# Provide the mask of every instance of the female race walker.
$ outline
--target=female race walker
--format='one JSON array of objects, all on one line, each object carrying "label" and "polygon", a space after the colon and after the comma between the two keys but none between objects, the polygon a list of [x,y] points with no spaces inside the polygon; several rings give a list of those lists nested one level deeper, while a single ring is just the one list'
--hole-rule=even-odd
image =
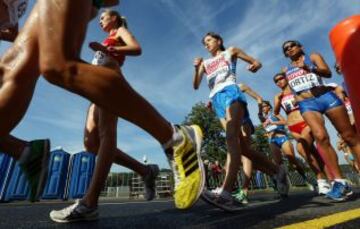
[{"label": "female race walker", "polygon": [[[195,70],[194,74],[193,83],[194,89],[198,89],[205,72],[210,90],[210,98],[214,109],[226,133],[226,142],[228,149],[226,168],[226,173],[223,184],[219,191],[215,192],[211,192],[205,191],[203,197],[209,202],[225,210],[232,211],[242,207],[241,203],[236,200],[231,194],[239,170],[241,154],[243,154],[251,158],[249,151],[243,136],[241,128],[244,120],[248,117],[248,112],[246,107],[247,103],[245,97],[237,85],[235,71],[237,58],[249,63],[248,70],[255,73],[261,66],[260,62],[249,56],[237,47],[230,47],[225,49],[221,36],[212,32],[208,32],[205,36],[202,41],[208,51],[211,55],[210,59],[195,58],[194,63]],[[282,191],[287,192],[285,186]]]},{"label": "female race walker", "polygon": [[20,32],[12,47],[7,50],[0,63],[0,74],[3,80],[0,90],[0,137],[6,136],[17,124],[25,114],[32,97],[37,80],[40,74],[49,82],[88,99],[92,102],[106,110],[142,128],[157,140],[162,146],[169,160],[175,178],[174,199],[176,207],[182,209],[190,208],[200,197],[204,184],[204,170],[200,156],[202,136],[201,130],[197,125],[187,126],[174,126],[167,120],[145,99],[130,86],[120,71],[116,71],[107,67],[91,65],[80,60],[80,52],[86,32],[88,22],[97,10],[95,9],[105,6],[112,6],[117,4],[118,0],[60,0],[38,0],[35,5],[24,27]]},{"label": "female race walker", "polygon": [[[140,174],[143,178],[145,186],[145,200],[152,200],[155,196],[155,180],[159,172],[158,165],[144,165],[126,154],[121,150],[116,148],[116,137],[117,121],[118,117],[95,105],[91,104],[89,108],[86,122],[84,142],[85,148],[88,152],[97,153],[98,157],[95,170],[92,181],[86,194],[83,199],[68,207],[58,211],[52,211],[50,214],[51,219],[57,222],[70,222],[82,220],[94,220],[98,218],[97,204],[100,193],[105,183],[110,168],[113,161],[118,164],[126,167]],[[124,62],[126,55],[141,55],[141,48],[135,38],[127,28],[126,19],[120,16],[118,12],[109,10],[105,10],[100,17],[100,25],[103,30],[108,33],[108,37],[104,40],[102,44],[95,42],[90,43],[90,47],[96,52],[92,64],[105,66],[113,69],[119,71]]]},{"label": "female race walker", "polygon": [[335,179],[331,191],[327,193],[328,197],[338,201],[345,200],[347,196],[352,193],[351,189],[343,177],[337,160],[337,156],[335,150],[331,145],[324,121],[323,114],[327,116],[338,132],[356,155],[360,156],[360,139],[353,129],[347,116],[346,109],[342,102],[331,89],[325,86],[321,77],[331,78],[331,71],[321,55],[317,53],[313,53],[309,56],[305,54],[303,47],[300,42],[291,40],[283,43],[282,47],[285,57],[290,58],[290,64],[285,69],[286,77],[290,87],[295,96],[296,101],[298,102],[300,111],[304,119],[309,126],[314,136],[315,140],[323,152],[324,161],[328,163]]},{"label": "female race walker", "polygon": [[299,153],[308,163],[310,167],[315,174],[317,179],[318,193],[324,195],[330,191],[330,186],[327,180],[326,180],[324,163],[321,158],[314,145],[314,139],[310,128],[303,119],[299,110],[299,107],[291,90],[289,86],[284,73],[277,73],[273,78],[275,83],[282,91],[276,95],[274,99],[274,114],[276,115],[280,113],[280,109],[283,109],[287,116],[286,124],[291,134],[297,142],[297,149]]},{"label": "female race walker", "polygon": [[280,165],[282,164],[282,152],[287,159],[288,159],[289,163],[293,166],[303,179],[306,183],[310,190],[314,190],[313,186],[307,179],[304,168],[300,161],[296,158],[294,150],[293,145],[290,141],[285,128],[286,120],[279,114],[275,114],[269,101],[263,101],[262,106],[262,113],[259,112],[260,116],[259,117],[267,134],[269,141],[270,145],[270,149],[274,158],[275,162]]}]

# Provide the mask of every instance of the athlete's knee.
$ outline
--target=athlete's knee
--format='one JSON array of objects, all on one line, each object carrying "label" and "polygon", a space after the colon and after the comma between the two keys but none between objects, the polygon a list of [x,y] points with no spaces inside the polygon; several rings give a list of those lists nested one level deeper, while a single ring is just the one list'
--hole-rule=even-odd
[{"label": "athlete's knee", "polygon": [[226,132],[226,141],[229,142],[234,142],[239,140],[239,131],[238,131],[231,129],[227,129]]},{"label": "athlete's knee", "polygon": [[7,82],[13,82],[18,83],[22,85],[27,85],[27,82],[32,82],[38,78],[38,72],[36,63],[33,58],[32,53],[25,49],[25,50],[15,45],[7,50],[1,59],[0,64],[0,78],[2,83]]},{"label": "athlete's knee", "polygon": [[330,144],[330,142],[328,134],[324,131],[316,131],[313,133],[315,138],[318,143],[322,145],[326,144]]},{"label": "athlete's knee", "polygon": [[359,138],[357,134],[355,132],[351,131],[347,131],[343,133],[342,132],[341,136],[345,142],[346,143],[351,147],[357,144],[358,142],[359,144]]},{"label": "athlete's knee", "polygon": [[61,61],[57,63],[53,61],[43,61],[41,62],[40,63],[40,72],[47,81],[52,84],[59,85],[63,85],[67,83],[71,82],[72,77],[76,74],[77,70],[76,66],[72,64],[70,64],[66,62]]}]

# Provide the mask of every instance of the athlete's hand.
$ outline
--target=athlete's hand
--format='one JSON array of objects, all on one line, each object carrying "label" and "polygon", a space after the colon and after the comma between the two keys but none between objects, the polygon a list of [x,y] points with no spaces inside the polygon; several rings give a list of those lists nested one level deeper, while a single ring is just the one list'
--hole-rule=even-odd
[{"label": "athlete's hand", "polygon": [[197,69],[198,69],[203,61],[203,59],[199,57],[196,57],[193,62],[194,67]]},{"label": "athlete's hand", "polygon": [[258,71],[262,66],[262,64],[258,61],[255,60],[252,64],[248,65],[247,69],[250,71],[254,73]]},{"label": "athlete's hand", "polygon": [[89,46],[93,51],[99,51],[103,52],[107,54],[108,52],[107,48],[100,43],[98,42],[91,42],[90,41]]}]

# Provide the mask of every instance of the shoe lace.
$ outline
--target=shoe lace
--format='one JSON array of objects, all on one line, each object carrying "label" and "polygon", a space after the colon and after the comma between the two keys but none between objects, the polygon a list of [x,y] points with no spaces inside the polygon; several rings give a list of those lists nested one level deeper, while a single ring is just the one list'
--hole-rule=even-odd
[{"label": "shoe lace", "polygon": [[80,202],[79,200],[75,200],[77,201],[73,204],[67,207],[62,210],[65,214],[66,215],[70,215],[76,207],[79,207],[77,206],[81,203]]}]

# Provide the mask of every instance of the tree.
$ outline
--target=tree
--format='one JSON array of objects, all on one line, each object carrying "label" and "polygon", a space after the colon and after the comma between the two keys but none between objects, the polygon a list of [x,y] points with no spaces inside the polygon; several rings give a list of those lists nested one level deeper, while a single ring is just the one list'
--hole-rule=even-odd
[{"label": "tree", "polygon": [[255,131],[252,137],[252,144],[251,146],[253,150],[259,152],[263,153],[269,157],[271,157],[271,154],[268,139],[266,135],[266,132],[260,123],[259,125],[255,127]]},{"label": "tree", "polygon": [[219,121],[214,112],[210,111],[203,102],[199,102],[193,106],[191,111],[185,118],[183,124],[187,125],[192,124],[196,124],[200,126],[203,131],[204,136],[203,140],[202,153],[201,151],[203,157],[212,161],[218,160],[223,164],[226,158],[226,152],[227,152],[225,140],[225,133]]}]

